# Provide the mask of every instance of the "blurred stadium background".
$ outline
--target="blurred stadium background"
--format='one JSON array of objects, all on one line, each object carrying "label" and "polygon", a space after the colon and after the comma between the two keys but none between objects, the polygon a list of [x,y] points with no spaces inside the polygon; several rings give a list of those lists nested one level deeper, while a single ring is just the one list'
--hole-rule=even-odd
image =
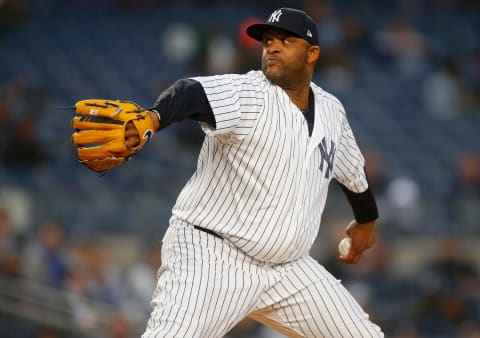
[{"label": "blurred stadium background", "polygon": [[[100,178],[76,162],[70,141],[72,109],[60,109],[87,97],[131,100],[148,107],[162,91],[177,78],[258,69],[261,49],[241,32],[250,21],[263,20],[275,7],[288,6],[306,9],[319,25],[322,55],[315,74],[315,82],[342,100],[361,147],[365,152],[370,179],[381,211],[377,244],[357,266],[345,266],[337,259],[336,246],[352,213],[338,189],[332,184],[323,224],[312,254],[343,282],[390,337],[413,338],[421,337],[480,338],[480,85],[480,2],[475,0],[331,0],[283,1],[187,0],[0,0],[0,338],[112,337],[123,338],[140,336],[148,317],[150,296],[155,284],[155,272],[160,262],[159,246],[177,193],[193,172],[202,136],[199,126],[185,121],[160,133],[134,160]],[[246,319],[230,332],[229,337],[279,337],[271,331]]]}]

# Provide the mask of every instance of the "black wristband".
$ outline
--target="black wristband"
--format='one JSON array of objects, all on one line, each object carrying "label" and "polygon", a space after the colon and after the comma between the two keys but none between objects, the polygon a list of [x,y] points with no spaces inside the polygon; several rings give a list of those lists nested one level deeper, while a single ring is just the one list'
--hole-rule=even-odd
[{"label": "black wristband", "polygon": [[373,193],[370,188],[360,193],[356,193],[351,191],[347,188],[341,184],[339,184],[346,196],[352,208],[354,214],[355,220],[359,223],[367,223],[376,220],[378,217],[378,211],[375,199]]}]

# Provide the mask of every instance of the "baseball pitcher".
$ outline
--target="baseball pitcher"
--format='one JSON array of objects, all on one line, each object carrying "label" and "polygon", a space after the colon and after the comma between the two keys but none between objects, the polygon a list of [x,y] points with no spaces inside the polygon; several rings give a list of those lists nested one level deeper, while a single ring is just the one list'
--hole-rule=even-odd
[{"label": "baseball pitcher", "polygon": [[314,67],[320,53],[317,29],[313,21],[304,11],[288,8],[274,10],[265,23],[249,25],[246,33],[262,43],[261,71],[180,79],[160,95],[152,108],[144,109],[131,102],[104,100],[85,100],[77,103],[73,126],[75,130],[72,138],[80,162],[96,172],[104,172],[122,164],[145,145],[156,132],[185,119],[197,120],[205,133],[195,172],[178,196],[162,245],[162,265],[158,272],[158,283],[152,298],[152,311],[143,338],[164,337],[222,337],[242,319],[249,317],[291,337],[384,337],[381,329],[373,323],[344,286],[308,254],[318,232],[330,182],[333,178],[340,183],[353,211],[354,219],[345,229],[351,243],[349,252],[339,257],[346,263],[356,264],[364,251],[373,245],[375,238],[375,221],[378,216],[375,200],[368,184],[363,158],[350,127],[344,108],[339,100],[312,82]]}]

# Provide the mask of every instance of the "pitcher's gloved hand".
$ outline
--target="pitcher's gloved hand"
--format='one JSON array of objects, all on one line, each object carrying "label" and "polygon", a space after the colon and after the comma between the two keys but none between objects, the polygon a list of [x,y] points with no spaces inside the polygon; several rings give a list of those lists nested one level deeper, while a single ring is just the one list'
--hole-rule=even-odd
[{"label": "pitcher's gloved hand", "polygon": [[[105,172],[127,161],[147,143],[153,135],[155,130],[152,119],[149,115],[147,110],[132,102],[115,100],[95,99],[89,99],[76,102],[75,107],[76,116],[72,119],[72,127],[75,131],[72,136],[72,143],[77,146],[77,156],[80,162],[95,172]],[[126,140],[130,135],[126,135],[126,131],[131,135],[132,123],[140,139],[134,144],[127,144]]]}]

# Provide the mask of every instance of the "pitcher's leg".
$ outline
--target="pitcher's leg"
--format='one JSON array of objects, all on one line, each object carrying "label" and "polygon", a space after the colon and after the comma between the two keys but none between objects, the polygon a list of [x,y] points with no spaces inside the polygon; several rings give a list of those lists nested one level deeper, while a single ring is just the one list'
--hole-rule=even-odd
[{"label": "pitcher's leg", "polygon": [[246,317],[262,290],[257,286],[261,283],[254,275],[237,268],[232,262],[233,249],[214,236],[196,230],[192,228],[168,229],[162,248],[162,266],[159,272],[158,284],[152,299],[153,310],[142,338],[165,337],[202,337],[209,338],[224,336],[237,322]]},{"label": "pitcher's leg", "polygon": [[261,297],[261,302],[256,310],[250,314],[252,318],[269,326],[278,331],[293,337],[329,337],[333,338],[344,337],[384,337],[380,328],[369,320],[368,316],[344,286],[323,267],[309,256],[296,262],[292,263],[282,280],[264,293]]}]

